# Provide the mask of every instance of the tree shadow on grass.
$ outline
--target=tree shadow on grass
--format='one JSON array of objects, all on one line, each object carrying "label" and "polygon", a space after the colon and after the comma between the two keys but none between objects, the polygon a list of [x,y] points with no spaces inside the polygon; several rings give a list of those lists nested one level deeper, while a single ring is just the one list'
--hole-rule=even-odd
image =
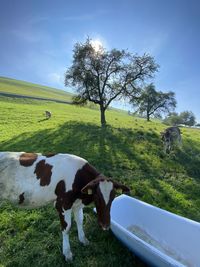
[{"label": "tree shadow on grass", "polygon": [[[187,174],[192,177],[200,177],[199,169],[200,163],[200,152],[198,148],[199,144],[189,140],[184,141],[183,149],[177,152],[174,157],[165,156],[161,159],[163,163],[159,168],[155,168],[150,159],[153,152],[159,160],[161,154],[157,153],[162,150],[162,145],[158,134],[152,131],[146,132],[142,130],[137,130],[121,128],[113,128],[109,126],[104,129],[94,124],[75,122],[72,121],[64,123],[55,129],[44,129],[40,131],[32,132],[26,132],[16,136],[9,140],[0,144],[0,151],[19,151],[49,153],[47,152],[71,153],[82,157],[86,159],[98,169],[108,175],[121,180],[126,179],[126,175],[129,175],[127,179],[127,185],[136,178],[139,171],[142,178],[151,180],[144,188],[145,183],[142,181],[137,188],[137,192],[141,189],[141,194],[136,195],[142,198],[147,197],[147,201],[155,205],[157,203],[161,207],[176,211],[189,217],[198,220],[200,215],[196,211],[196,207],[191,208],[187,203],[177,198],[173,194],[175,191],[170,191],[164,182],[159,183],[157,178],[161,176],[162,168],[166,165],[170,165],[169,169],[175,168],[173,166],[179,165],[186,170]],[[147,160],[138,148],[140,144],[147,155]],[[59,239],[56,244],[61,244]],[[84,256],[85,251],[83,248],[82,252]],[[60,255],[59,253],[56,259],[59,259]],[[60,260],[60,267],[63,264]],[[151,191],[152,187],[155,190]],[[156,190],[157,194],[154,193]]]},{"label": "tree shadow on grass", "polygon": [[[104,174],[123,181],[128,185],[135,185],[135,181],[138,182],[137,189],[133,189],[131,194],[135,196],[134,191],[138,197],[155,205],[157,204],[162,207],[189,217],[198,220],[200,215],[196,211],[195,200],[196,196],[192,197],[192,192],[189,197],[195,202],[192,208],[187,203],[187,199],[180,199],[179,195],[175,196],[176,191],[167,186],[168,180],[165,187],[165,178],[159,184],[158,180],[162,175],[161,173],[165,166],[169,172],[179,166],[181,170],[185,170],[186,174],[194,178],[200,178],[199,168],[200,164],[200,152],[198,143],[190,140],[184,140],[184,144],[182,149],[177,151],[174,156],[170,156],[166,155],[161,159],[162,163],[160,167],[156,168],[151,161],[152,152],[156,159],[160,159],[159,151],[162,151],[162,145],[158,134],[152,131],[146,132],[142,130],[138,130],[121,128],[114,128],[109,126],[104,129],[94,124],[71,121],[60,125],[55,129],[44,129],[40,131],[22,133],[7,141],[0,144],[0,151],[16,151],[37,152],[46,153],[50,152],[65,153],[71,153],[82,157],[86,159]],[[141,145],[147,156],[143,155],[137,147]],[[187,188],[183,188],[183,193],[187,192]]]},{"label": "tree shadow on grass", "polygon": [[179,152],[179,156],[174,159],[175,163],[179,164],[183,166],[188,176],[192,177],[199,181],[200,181],[200,167],[199,169],[200,163],[200,144],[197,142],[193,140],[189,139],[185,139],[183,145],[182,149]]},{"label": "tree shadow on grass", "polygon": [[61,125],[55,129],[45,129],[41,131],[23,133],[8,141],[2,143],[0,146],[0,151],[14,151],[37,152],[45,153],[49,152],[64,153],[71,153],[82,157],[86,159],[97,168],[106,174],[113,177],[113,173],[118,176],[128,170],[133,171],[137,169],[145,170],[145,172],[154,175],[158,175],[158,173],[151,173],[155,171],[145,161],[137,151],[135,148],[135,144],[148,138],[156,144],[158,140],[156,133],[149,133],[145,135],[142,131],[140,131],[129,129],[107,127],[103,129],[95,124],[89,123],[83,123],[71,121]]},{"label": "tree shadow on grass", "polygon": [[[153,131],[147,131],[134,129],[116,128],[108,126],[103,129],[96,124],[71,121],[60,125],[54,129],[46,129],[34,132],[26,132],[16,136],[10,140],[0,144],[0,151],[16,151],[37,152],[46,153],[50,152],[63,153],[69,153],[77,155],[86,159],[98,169],[107,175],[125,178],[127,176],[135,178],[136,174],[144,178],[157,178],[162,176],[166,171],[171,174],[174,170],[177,171],[186,172],[188,176],[198,179],[200,178],[200,152],[198,146],[200,145],[191,140],[185,140],[183,148],[179,150],[172,156],[164,155],[161,141],[158,134]],[[158,162],[158,167],[152,161],[153,156]]]}]

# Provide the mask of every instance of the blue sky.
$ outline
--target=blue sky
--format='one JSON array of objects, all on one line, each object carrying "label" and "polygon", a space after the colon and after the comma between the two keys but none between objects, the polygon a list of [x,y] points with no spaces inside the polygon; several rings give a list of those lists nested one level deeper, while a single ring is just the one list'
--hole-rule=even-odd
[{"label": "blue sky", "polygon": [[140,54],[146,52],[152,55],[161,67],[153,80],[157,89],[164,91],[175,91],[177,102],[177,111],[192,110],[200,123],[200,5],[200,1],[196,0],[131,0],[103,0],[99,1],[81,0],[0,0],[0,75],[64,89],[63,79],[66,68],[71,65],[74,44],[79,41],[84,42],[87,36],[100,40],[108,50],[113,48],[122,49],[127,49],[132,52]]}]

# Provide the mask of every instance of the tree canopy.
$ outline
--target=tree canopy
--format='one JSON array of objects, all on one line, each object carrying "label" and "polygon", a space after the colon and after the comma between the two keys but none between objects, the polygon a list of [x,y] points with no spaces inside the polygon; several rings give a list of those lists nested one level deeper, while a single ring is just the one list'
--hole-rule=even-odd
[{"label": "tree canopy", "polygon": [[169,92],[165,93],[161,91],[156,91],[155,87],[152,83],[141,89],[141,91],[140,96],[135,96],[134,94],[130,102],[135,106],[137,107],[137,112],[141,115],[145,115],[147,119],[148,122],[153,114],[156,117],[160,117],[162,113],[168,113],[173,110],[176,106],[176,103],[175,96],[174,92]]},{"label": "tree canopy", "polygon": [[65,86],[73,86],[76,90],[77,95],[74,98],[73,102],[79,105],[83,105],[90,101],[99,105],[101,114],[101,124],[103,127],[106,123],[105,112],[113,100],[119,99],[122,97],[130,97],[130,95],[136,94],[138,91],[142,82],[149,78],[152,78],[154,74],[158,69],[159,66],[156,64],[154,58],[147,54],[140,56],[131,53],[127,51],[114,49],[107,51],[103,46],[99,46],[98,50],[92,45],[92,41],[88,38],[84,43],[76,43],[73,52],[73,61],[71,67],[68,68],[65,75]]},{"label": "tree canopy", "polygon": [[163,123],[164,123],[168,125],[172,125],[175,126],[181,124],[181,120],[178,113],[176,112],[171,112],[164,118]]},{"label": "tree canopy", "polygon": [[195,125],[196,121],[195,115],[194,115],[192,111],[184,111],[182,112],[181,112],[179,116],[180,118],[181,123],[187,125],[187,126],[191,126]]},{"label": "tree canopy", "polygon": [[171,113],[165,118],[163,122],[169,125],[177,125],[182,124],[187,126],[191,126],[195,125],[196,121],[195,114],[194,116],[193,112],[189,111],[184,111],[179,114],[177,113]]}]

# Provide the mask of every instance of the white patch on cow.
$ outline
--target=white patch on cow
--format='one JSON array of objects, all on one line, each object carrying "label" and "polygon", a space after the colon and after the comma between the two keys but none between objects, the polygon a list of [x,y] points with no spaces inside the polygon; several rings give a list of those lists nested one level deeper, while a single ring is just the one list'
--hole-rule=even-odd
[{"label": "white patch on cow", "polygon": [[63,210],[62,216],[63,214],[64,218],[64,219],[67,224],[67,226],[65,230],[65,232],[69,233],[67,232],[70,230],[71,226],[71,211],[73,210],[69,209],[67,210]]},{"label": "white patch on cow", "polygon": [[105,202],[106,204],[107,205],[109,201],[110,197],[110,194],[113,188],[113,183],[109,181],[104,180],[106,181],[102,181],[99,183],[99,187],[102,194]]}]

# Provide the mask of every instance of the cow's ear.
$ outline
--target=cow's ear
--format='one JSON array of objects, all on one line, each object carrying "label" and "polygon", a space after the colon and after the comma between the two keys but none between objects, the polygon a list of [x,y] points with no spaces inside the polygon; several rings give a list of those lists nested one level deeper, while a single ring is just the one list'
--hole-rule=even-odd
[{"label": "cow's ear", "polygon": [[123,190],[122,191],[122,193],[130,194],[130,188],[118,182],[114,181],[113,182],[114,188],[118,190],[119,189]]},{"label": "cow's ear", "polygon": [[85,194],[92,195],[96,187],[96,183],[93,181],[89,183],[87,185],[81,189],[81,192]]}]

